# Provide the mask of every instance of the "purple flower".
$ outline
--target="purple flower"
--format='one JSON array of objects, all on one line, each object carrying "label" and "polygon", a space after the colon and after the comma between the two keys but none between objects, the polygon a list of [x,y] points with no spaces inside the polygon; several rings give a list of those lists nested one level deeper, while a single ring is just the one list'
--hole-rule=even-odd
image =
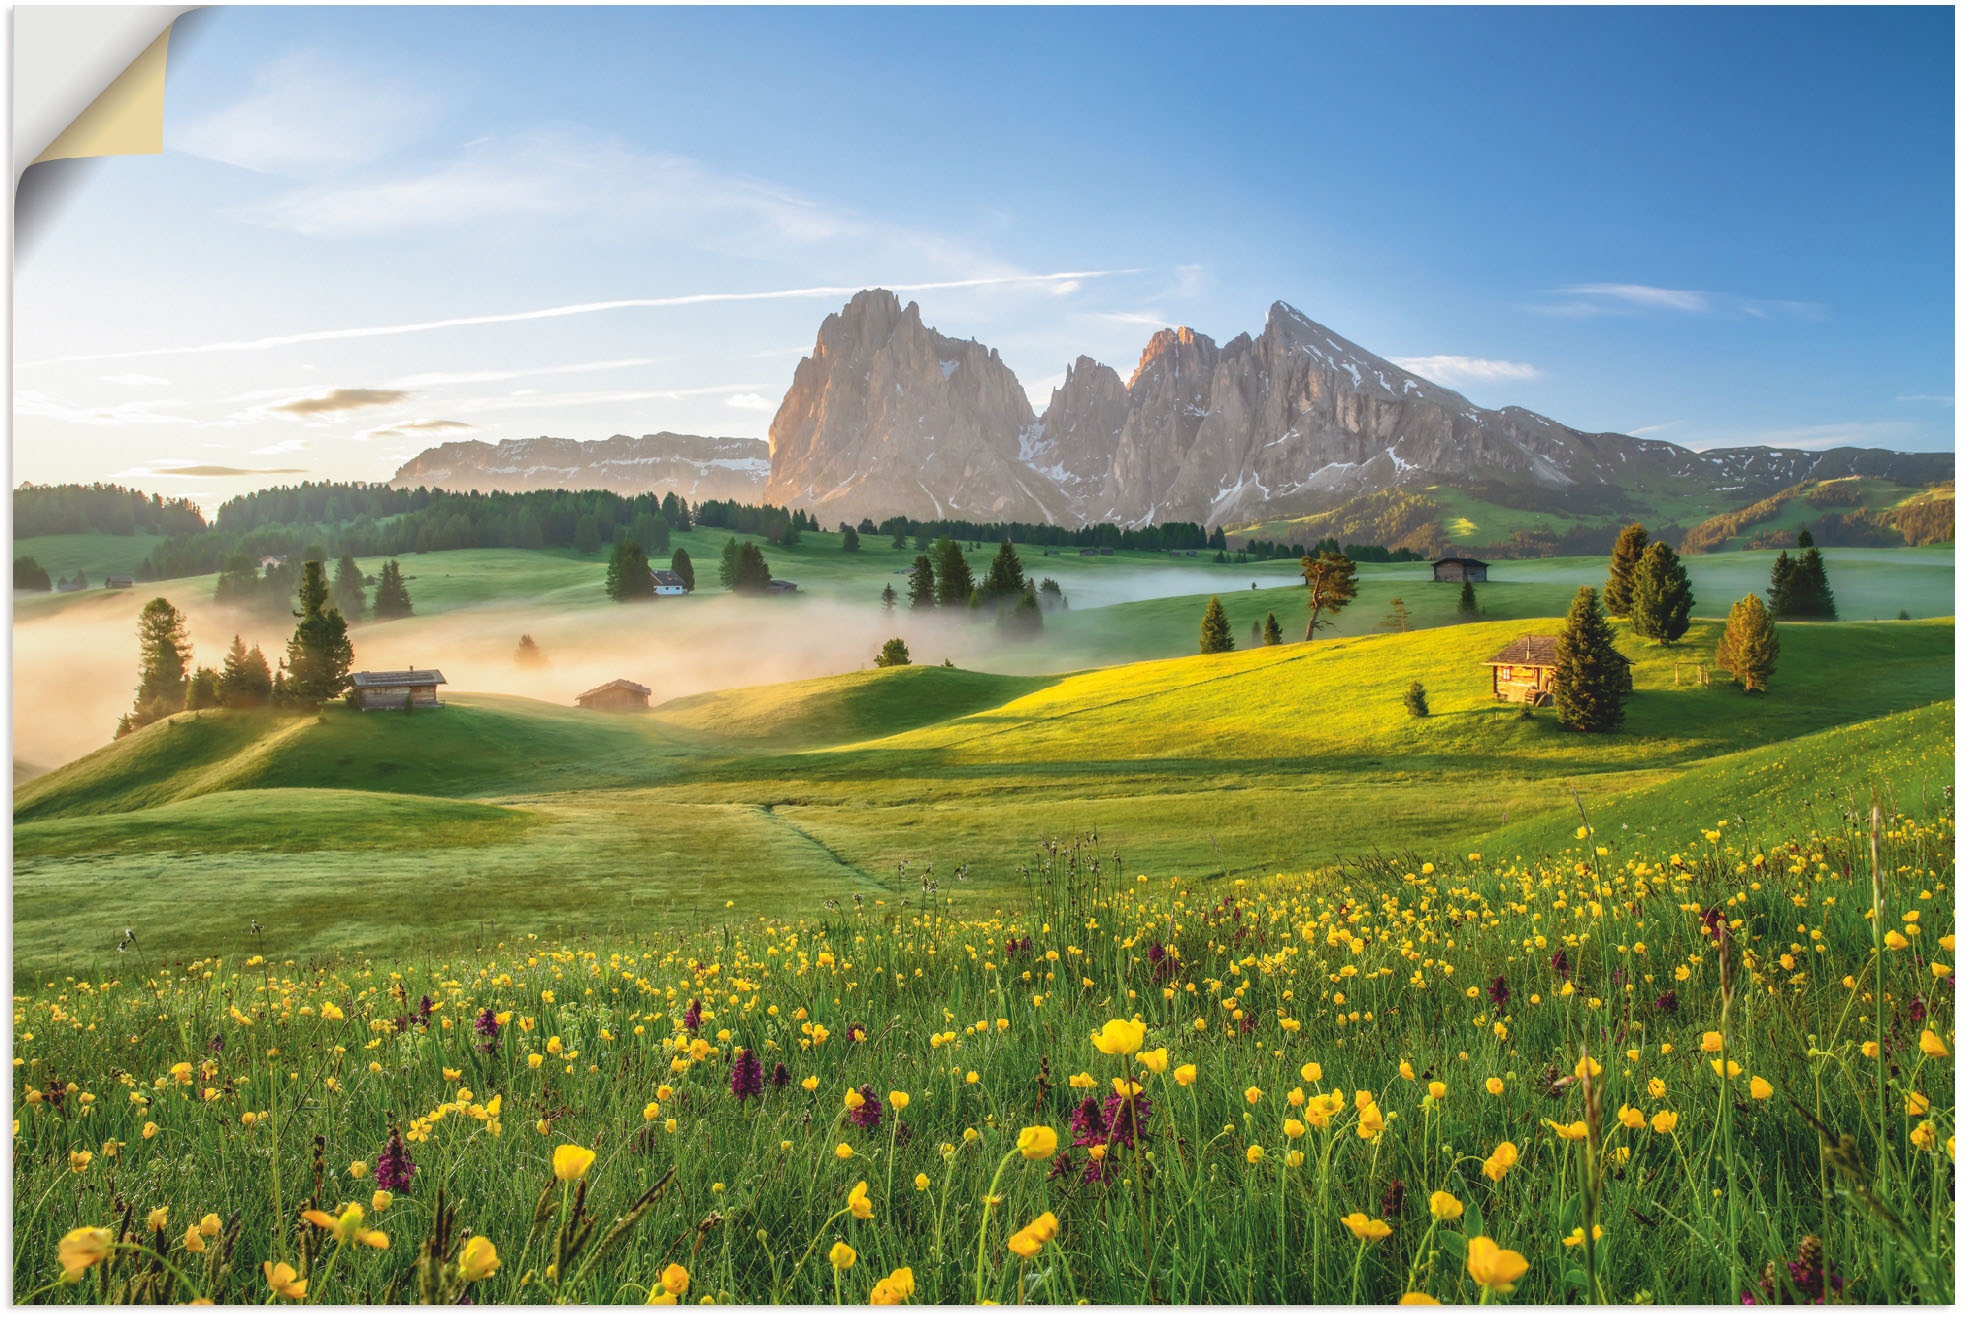
[{"label": "purple flower", "polygon": [[474,1024],[474,1031],[480,1039],[482,1049],[489,1054],[496,1049],[501,1028],[496,1015],[491,1008],[487,1006],[477,1017]]},{"label": "purple flower", "polygon": [[1570,970],[1569,958],[1565,949],[1560,948],[1553,955],[1549,961],[1551,968],[1560,975],[1568,975]]},{"label": "purple flower", "polygon": [[877,1092],[872,1085],[863,1085],[857,1089],[864,1103],[849,1112],[849,1121],[862,1128],[870,1131],[877,1130],[881,1123],[883,1108]]},{"label": "purple flower", "polygon": [[1102,1111],[1103,1129],[1102,1141],[1109,1146],[1134,1147],[1137,1136],[1146,1132],[1151,1106],[1147,1093],[1143,1091],[1133,1097],[1132,1105],[1127,1105],[1118,1093],[1108,1097]]},{"label": "purple flower", "polygon": [[770,1080],[772,1086],[776,1089],[786,1086],[791,1080],[790,1072],[784,1061],[775,1063]]},{"label": "purple flower", "polygon": [[1675,1013],[1678,1009],[1678,996],[1674,990],[1670,989],[1656,999],[1654,1007],[1658,1011],[1669,1014]]},{"label": "purple flower", "polygon": [[1488,995],[1494,1007],[1499,1010],[1505,1006],[1509,998],[1509,991],[1505,978],[1499,974],[1488,987]]},{"label": "purple flower", "polygon": [[1382,1197],[1381,1208],[1382,1218],[1389,1220],[1394,1220],[1400,1218],[1405,1202],[1405,1185],[1397,1178],[1388,1188]]},{"label": "purple flower", "polygon": [[1089,1146],[1103,1139],[1105,1131],[1104,1120],[1099,1102],[1090,1096],[1081,1100],[1069,1116],[1069,1128],[1075,1137],[1074,1146]]},{"label": "purple flower", "polygon": [[700,1001],[693,997],[683,1016],[682,1023],[686,1031],[694,1033],[701,1027],[702,1018],[702,1009]]},{"label": "purple flower", "polygon": [[756,1055],[750,1049],[740,1048],[735,1055],[732,1067],[730,1087],[732,1094],[741,1100],[762,1095],[763,1087],[763,1067]]},{"label": "purple flower", "polygon": [[394,1194],[410,1191],[412,1178],[417,1170],[397,1131],[393,1127],[376,1164],[376,1178],[379,1189]]}]

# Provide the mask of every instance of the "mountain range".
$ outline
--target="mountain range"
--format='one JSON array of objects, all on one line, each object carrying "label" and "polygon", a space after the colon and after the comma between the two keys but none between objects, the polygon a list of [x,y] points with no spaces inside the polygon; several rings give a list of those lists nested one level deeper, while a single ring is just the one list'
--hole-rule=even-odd
[{"label": "mountain range", "polygon": [[1852,448],[1806,451],[1758,446],[1697,451],[1663,441],[1578,430],[1523,408],[1486,409],[1349,341],[1282,302],[1272,304],[1263,329],[1220,344],[1185,326],[1154,333],[1129,376],[1082,355],[1039,412],[995,349],[926,326],[917,305],[877,288],[863,291],[823,321],[770,426],[769,442],[663,435],[588,444],[550,439],[445,444],[407,463],[391,484],[494,489],[581,485],[767,501],[806,508],[826,523],[893,516],[1071,524],[1187,521],[1232,528],[1323,513],[1365,494],[1449,486],[1562,516],[1649,514],[1678,504],[1706,513],[1746,504],[1800,483],[1860,475],[1914,487],[1952,479],[1953,456]]}]

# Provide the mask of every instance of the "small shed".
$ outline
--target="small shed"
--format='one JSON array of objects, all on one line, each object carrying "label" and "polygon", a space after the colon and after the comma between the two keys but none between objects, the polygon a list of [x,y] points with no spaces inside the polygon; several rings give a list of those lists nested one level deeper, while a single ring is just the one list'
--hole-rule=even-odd
[{"label": "small shed", "polygon": [[407,701],[420,708],[436,708],[442,706],[436,688],[447,681],[439,670],[410,669],[397,671],[361,671],[351,675],[354,704],[358,710],[402,710]]},{"label": "small shed", "polygon": [[654,594],[660,597],[679,596],[687,593],[683,578],[676,571],[664,569],[653,572],[654,584],[653,588]]},{"label": "small shed", "polygon": [[798,592],[798,585],[791,581],[779,579],[770,579],[767,589],[768,593],[775,594],[789,594]]},{"label": "small shed", "polygon": [[1486,582],[1488,563],[1479,559],[1451,556],[1433,560],[1433,580],[1437,582]]},{"label": "small shed", "polygon": [[105,589],[128,589],[134,587],[134,579],[131,575],[117,574],[112,574],[105,577]]},{"label": "small shed", "polygon": [[259,564],[262,571],[273,568],[285,567],[288,556],[267,554],[260,557]]},{"label": "small shed", "polygon": [[587,709],[608,711],[648,710],[651,688],[623,679],[617,679],[579,694],[576,700],[578,706]]},{"label": "small shed", "polygon": [[[1536,706],[1549,706],[1553,702],[1558,638],[1548,635],[1526,634],[1512,642],[1486,662],[1492,670],[1493,698],[1521,702]],[[1631,688],[1631,660],[1623,655],[1617,655],[1626,671],[1627,687]]]}]

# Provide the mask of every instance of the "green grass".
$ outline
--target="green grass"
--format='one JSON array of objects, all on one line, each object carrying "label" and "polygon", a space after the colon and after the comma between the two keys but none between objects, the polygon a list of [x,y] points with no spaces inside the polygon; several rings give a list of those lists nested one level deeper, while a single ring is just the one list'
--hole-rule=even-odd
[{"label": "green grass", "polygon": [[[1694,664],[1711,654],[1716,625],[1702,622],[1677,649],[1622,642],[1638,664],[1627,730],[1611,737],[1566,734],[1548,711],[1522,721],[1490,700],[1484,659],[1516,634],[1547,622],[1495,622],[1157,661],[1044,678],[1013,678],[920,666],[690,697],[642,715],[603,715],[517,699],[458,694],[446,709],[409,716],[330,709],[317,718],[240,713],[177,717],[22,786],[16,796],[16,955],[38,962],[82,941],[75,894],[104,895],[102,929],[121,928],[135,909],[182,947],[225,952],[243,948],[242,911],[310,951],[372,946],[411,910],[428,939],[461,938],[490,910],[542,933],[586,928],[597,913],[771,910],[863,890],[907,896],[929,872],[966,904],[987,902],[1018,882],[1017,864],[1039,840],[1095,830],[1132,871],[1208,879],[1299,870],[1391,847],[1447,847],[1510,822],[1528,847],[1553,846],[1569,834],[1574,787],[1593,811],[1708,764],[1952,698],[1952,622],[1787,625],[1776,684],[1766,699],[1692,685]],[[527,830],[453,847],[438,833],[359,861],[371,883],[353,891],[336,880],[355,846],[330,826],[304,833],[323,850],[270,856],[216,848],[190,865],[176,846],[144,847],[146,824],[119,827],[116,848],[88,849],[88,821],[227,793],[240,832],[292,831],[292,824],[242,790],[314,788],[481,801],[528,812]],[[1435,714],[1416,722],[1399,703],[1410,678],[1426,684]],[[1941,719],[1908,743],[1934,755],[1951,746]],[[1715,806],[1724,815],[1740,793],[1718,781]],[[462,908],[441,898],[463,888],[485,900]],[[74,821],[72,831],[36,833],[36,821]],[[1938,790],[1939,762],[1920,772]],[[148,887],[169,873],[170,894]]]},{"label": "green grass", "polygon": [[48,572],[51,579],[71,576],[79,570],[87,574],[92,590],[101,590],[105,576],[112,574],[136,574],[151,549],[163,538],[149,532],[123,536],[100,533],[87,533],[17,538],[13,544],[14,558],[31,556]]}]

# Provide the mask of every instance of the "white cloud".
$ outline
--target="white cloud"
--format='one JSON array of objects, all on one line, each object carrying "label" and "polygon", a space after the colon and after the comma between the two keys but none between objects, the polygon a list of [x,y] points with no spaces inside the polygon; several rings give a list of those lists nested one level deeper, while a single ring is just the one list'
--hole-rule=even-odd
[{"label": "white cloud", "polygon": [[412,87],[383,80],[358,69],[333,65],[316,54],[300,52],[275,61],[256,72],[252,91],[231,107],[177,125],[167,119],[167,148],[265,173],[315,175],[322,170],[357,165],[398,149],[418,135],[435,115],[433,98]]},{"label": "white cloud", "polygon": [[138,373],[126,373],[101,376],[102,380],[107,383],[135,387],[167,387],[171,384],[166,378]]},{"label": "white cloud", "polygon": [[36,390],[19,388],[15,393],[14,406],[16,416],[45,418],[78,425],[118,427],[133,426],[197,425],[196,419],[161,410],[184,406],[184,401],[177,399],[155,399],[93,408],[78,406]]},{"label": "white cloud", "polygon": [[1671,289],[1641,284],[1603,283],[1571,285],[1561,288],[1559,292],[1594,298],[1600,298],[1645,309],[1702,312],[1710,311],[1709,295],[1700,291]]},{"label": "white cloud", "polygon": [[774,412],[778,406],[772,399],[753,391],[748,391],[735,394],[726,399],[727,406],[747,411]]},{"label": "white cloud", "polygon": [[1390,358],[1395,364],[1426,379],[1442,385],[1478,384],[1501,381],[1527,381],[1539,378],[1540,372],[1531,364],[1503,360],[1454,355],[1433,355]]},{"label": "white cloud", "polygon": [[1587,283],[1563,286],[1553,292],[1565,296],[1564,300],[1533,305],[1532,310],[1550,315],[1578,318],[1632,315],[1656,312],[1689,315],[1739,316],[1759,319],[1824,320],[1828,312],[1822,304],[1799,300],[1756,298],[1732,293],[1668,288],[1637,283]]},{"label": "white cloud", "polygon": [[1756,446],[1813,450],[1831,449],[1843,446],[1906,449],[1919,448],[1928,431],[1913,422],[1896,420],[1874,420],[1828,423],[1789,428],[1720,435],[1682,442],[1695,449]]},{"label": "white cloud", "polygon": [[1909,403],[1932,403],[1952,407],[1955,401],[1953,395],[1914,393],[1896,396],[1896,402]]},{"label": "white cloud", "polygon": [[1645,437],[1685,424],[1681,419],[1668,422],[1627,429],[1624,433],[1634,437]]},{"label": "white cloud", "polygon": [[524,322],[629,309],[669,308],[717,303],[844,298],[871,287],[882,287],[898,293],[1025,285],[1041,287],[1064,280],[1087,279],[1134,273],[1130,269],[988,276],[950,280],[904,283],[875,281],[853,284],[743,292],[723,292],[612,300],[502,313],[455,317],[418,322],[293,333],[248,340],[233,340],[186,346],[65,356],[18,364],[22,367],[38,367],[77,362],[262,350],[303,343],[393,336],[445,329]]}]

